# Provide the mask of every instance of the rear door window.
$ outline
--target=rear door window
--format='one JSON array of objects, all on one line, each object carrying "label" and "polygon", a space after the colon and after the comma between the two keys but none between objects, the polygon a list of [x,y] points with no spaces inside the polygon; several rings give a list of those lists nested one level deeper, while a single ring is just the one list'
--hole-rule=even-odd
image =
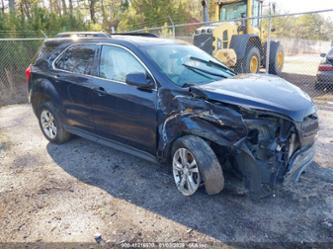
[{"label": "rear door window", "polygon": [[97,48],[97,46],[95,45],[76,45],[71,47],[66,50],[65,51],[55,63],[55,68],[75,73],[82,74],[86,74],[93,75],[94,73],[94,61]]}]

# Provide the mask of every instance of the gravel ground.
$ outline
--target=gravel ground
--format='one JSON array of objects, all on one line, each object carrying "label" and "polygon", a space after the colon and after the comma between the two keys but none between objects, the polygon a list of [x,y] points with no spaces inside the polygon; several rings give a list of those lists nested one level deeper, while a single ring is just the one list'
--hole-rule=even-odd
[{"label": "gravel ground", "polygon": [[203,190],[191,197],[184,197],[178,193],[174,185],[170,170],[165,166],[156,165],[80,138],[73,139],[69,143],[59,146],[48,143],[39,129],[37,121],[29,105],[13,105],[0,108],[0,242],[94,242],[94,235],[99,232],[105,240],[118,243],[125,241],[131,242],[148,241],[171,242],[190,241],[231,243],[236,242],[333,242],[333,103],[319,103],[321,127],[318,138],[316,160],[302,177],[300,183],[295,186],[280,188],[274,196],[254,202],[247,197],[238,195],[229,189],[216,196],[207,196]]}]

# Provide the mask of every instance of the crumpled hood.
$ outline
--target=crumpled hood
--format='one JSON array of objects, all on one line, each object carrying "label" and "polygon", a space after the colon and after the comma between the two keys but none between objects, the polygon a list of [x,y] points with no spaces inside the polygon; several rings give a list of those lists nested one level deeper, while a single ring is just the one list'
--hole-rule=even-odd
[{"label": "crumpled hood", "polygon": [[191,92],[199,96],[207,98],[207,99],[237,105],[254,109],[274,112],[300,122],[307,116],[315,112],[316,109],[310,97],[299,88],[279,77],[257,74],[245,74],[203,85],[194,86],[190,88]]}]

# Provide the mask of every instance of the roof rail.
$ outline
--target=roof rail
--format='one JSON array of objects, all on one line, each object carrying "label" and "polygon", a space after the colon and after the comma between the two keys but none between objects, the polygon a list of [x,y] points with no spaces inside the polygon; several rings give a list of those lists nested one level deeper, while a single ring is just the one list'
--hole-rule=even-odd
[{"label": "roof rail", "polygon": [[80,37],[109,37],[111,36],[107,33],[103,32],[98,32],[82,31],[80,32],[65,32],[59,33],[54,37],[59,38],[67,38],[75,36]]},{"label": "roof rail", "polygon": [[111,36],[116,35],[121,35],[134,36],[138,36],[149,37],[158,38],[158,36],[152,33],[138,32],[122,32],[118,33],[111,33]]}]

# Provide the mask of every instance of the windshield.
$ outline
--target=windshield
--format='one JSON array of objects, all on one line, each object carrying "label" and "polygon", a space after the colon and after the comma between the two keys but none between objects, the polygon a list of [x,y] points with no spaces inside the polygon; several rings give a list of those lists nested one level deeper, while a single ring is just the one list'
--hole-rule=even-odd
[{"label": "windshield", "polygon": [[333,57],[333,48],[328,52],[327,56],[329,57]]},{"label": "windshield", "polygon": [[246,15],[247,8],[246,7],[246,3],[242,1],[243,2],[239,2],[230,4],[223,5],[220,11],[220,21],[228,21],[242,18],[242,15]]},{"label": "windshield", "polygon": [[181,87],[185,87],[193,85],[204,84],[223,79],[235,75],[233,71],[202,50],[194,46],[186,44],[164,44],[160,45],[148,46],[144,48],[149,57],[155,62],[161,71],[163,73],[175,84]]}]

